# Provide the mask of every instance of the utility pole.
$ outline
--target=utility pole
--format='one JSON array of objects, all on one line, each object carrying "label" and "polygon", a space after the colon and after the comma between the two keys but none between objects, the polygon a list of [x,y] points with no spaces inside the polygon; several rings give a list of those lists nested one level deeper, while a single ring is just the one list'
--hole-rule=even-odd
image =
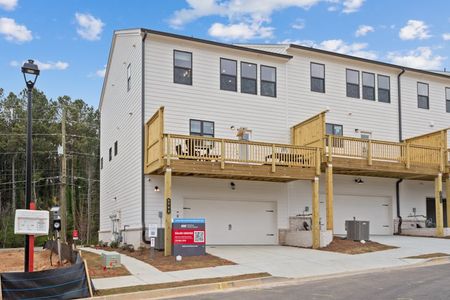
[{"label": "utility pole", "polygon": [[66,190],[67,170],[66,161],[67,163],[66,156],[66,112],[64,104],[62,110],[62,118],[61,125],[62,131],[62,151],[63,151],[61,163],[61,176],[60,195],[60,199],[61,221],[61,242],[66,242],[67,228],[66,230],[67,222],[67,209]]},{"label": "utility pole", "polygon": [[75,158],[72,154],[71,167],[71,207],[73,223],[73,229],[79,229],[78,227],[76,213],[76,205],[75,196],[74,177],[75,179],[74,170]]},{"label": "utility pole", "polygon": [[14,154],[12,160],[12,211],[13,215],[16,208],[16,191],[15,174],[15,162],[16,154]]},{"label": "utility pole", "polygon": [[89,160],[88,169],[88,180],[87,199],[87,205],[88,203],[87,212],[87,241],[88,245],[90,244],[91,230],[91,219],[92,221],[91,212],[92,214],[91,209],[91,165]]}]

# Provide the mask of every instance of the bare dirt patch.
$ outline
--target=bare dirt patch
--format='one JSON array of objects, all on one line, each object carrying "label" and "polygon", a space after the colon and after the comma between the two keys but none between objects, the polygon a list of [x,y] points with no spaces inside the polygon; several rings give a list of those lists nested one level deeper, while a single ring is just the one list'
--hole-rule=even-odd
[{"label": "bare dirt patch", "polygon": [[268,273],[252,273],[254,274],[249,274],[234,276],[212,278],[192,280],[177,282],[166,283],[145,285],[141,285],[129,287],[111,289],[97,290],[96,295],[99,296],[103,296],[117,294],[128,293],[153,290],[172,288],[186,286],[213,283],[233,281],[251,279],[267,277],[272,276]]},{"label": "bare dirt patch", "polygon": [[326,247],[321,248],[317,250],[327,251],[353,255],[356,254],[360,254],[393,249],[397,248],[397,247],[386,245],[371,241],[367,241],[364,243],[357,241],[348,240],[344,238],[338,237],[334,237],[332,242]]},{"label": "bare dirt patch", "polygon": [[111,277],[131,275],[129,271],[123,266],[114,268],[104,268],[102,265],[102,259],[100,255],[93,253],[85,251],[81,251],[82,258],[86,260],[91,278],[106,278]]},{"label": "bare dirt patch", "polygon": [[175,256],[164,256],[164,253],[160,251],[154,251],[154,256],[152,259],[150,256],[150,249],[140,249],[133,251],[125,250],[118,248],[119,249],[114,249],[107,247],[100,248],[109,251],[115,251],[120,253],[137,259],[147,263],[151,265],[161,271],[164,272],[176,271],[192,269],[222,266],[229,265],[235,265],[235,263],[231,261],[215,256],[208,254],[201,256],[187,256],[182,258],[183,261],[177,262]]},{"label": "bare dirt patch", "polygon": [[[15,249],[17,250],[5,251],[0,251],[0,273],[5,272],[24,272],[24,249]],[[57,260],[57,255],[53,255],[52,259],[53,263],[53,267],[50,263],[50,254],[52,253],[48,250],[43,250],[41,251],[35,251],[34,256],[34,270],[37,271],[52,269],[59,267]]]},{"label": "bare dirt patch", "polygon": [[450,255],[450,254],[446,253],[441,253],[437,252],[439,253],[432,253],[426,254],[415,256],[405,257],[405,259],[425,259],[434,258],[445,257],[449,257]]}]

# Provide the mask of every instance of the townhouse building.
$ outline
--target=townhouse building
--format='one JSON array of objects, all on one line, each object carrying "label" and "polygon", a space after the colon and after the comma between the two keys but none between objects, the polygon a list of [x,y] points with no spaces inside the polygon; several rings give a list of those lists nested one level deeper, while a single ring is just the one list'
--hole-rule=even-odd
[{"label": "townhouse building", "polygon": [[146,29],[116,30],[113,37],[100,103],[101,121],[100,224],[99,239],[105,241],[121,237],[123,242],[138,245],[148,241],[145,229],[150,223],[166,228],[166,247],[169,252],[171,218],[206,218],[207,244],[283,244],[292,225],[291,219],[297,216],[311,218],[305,229],[310,232],[313,247],[320,247],[322,233],[345,234],[345,220],[357,219],[370,221],[371,234],[391,235],[401,230],[423,227],[424,232],[439,236],[447,234],[447,218],[450,214],[445,198],[449,198],[449,155],[447,130],[450,126],[450,75],[445,72],[432,72],[296,45],[233,45]]}]

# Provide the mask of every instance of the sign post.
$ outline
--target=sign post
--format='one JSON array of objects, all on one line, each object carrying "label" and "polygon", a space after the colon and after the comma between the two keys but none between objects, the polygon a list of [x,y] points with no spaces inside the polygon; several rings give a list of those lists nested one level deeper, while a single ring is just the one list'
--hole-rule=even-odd
[{"label": "sign post", "polygon": [[154,257],[155,242],[158,235],[158,225],[156,224],[149,224],[148,229],[148,235],[150,239],[150,258],[153,259]]},{"label": "sign post", "polygon": [[198,219],[174,219],[172,227],[172,231],[173,253],[174,256],[196,256],[205,255],[206,234],[205,229],[205,219],[200,218]]}]

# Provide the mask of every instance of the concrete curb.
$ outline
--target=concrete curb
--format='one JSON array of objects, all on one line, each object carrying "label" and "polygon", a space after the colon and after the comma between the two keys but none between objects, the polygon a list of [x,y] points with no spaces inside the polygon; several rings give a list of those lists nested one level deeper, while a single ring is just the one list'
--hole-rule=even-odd
[{"label": "concrete curb", "polygon": [[223,291],[224,290],[242,288],[247,288],[264,285],[285,282],[286,278],[268,276],[266,277],[257,278],[222,282],[194,285],[184,286],[172,288],[145,291],[122,294],[95,297],[95,299],[106,299],[110,300],[121,299],[131,299],[135,300],[144,299],[162,299],[192,295],[197,294],[203,294]]}]

